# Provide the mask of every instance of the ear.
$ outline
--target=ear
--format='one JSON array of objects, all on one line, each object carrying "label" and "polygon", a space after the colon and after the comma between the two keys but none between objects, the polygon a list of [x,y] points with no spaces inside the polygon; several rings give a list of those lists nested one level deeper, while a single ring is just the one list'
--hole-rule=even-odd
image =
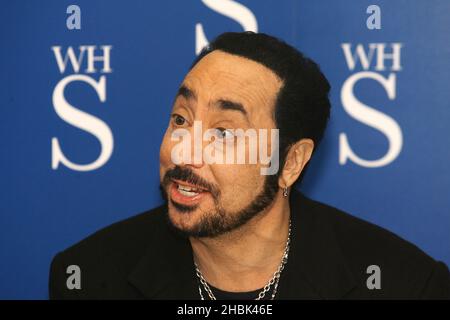
[{"label": "ear", "polygon": [[280,188],[289,188],[298,178],[306,165],[310,159],[314,148],[314,144],[313,140],[304,138],[306,139],[302,139],[291,146],[288,152],[285,163],[278,181]]}]

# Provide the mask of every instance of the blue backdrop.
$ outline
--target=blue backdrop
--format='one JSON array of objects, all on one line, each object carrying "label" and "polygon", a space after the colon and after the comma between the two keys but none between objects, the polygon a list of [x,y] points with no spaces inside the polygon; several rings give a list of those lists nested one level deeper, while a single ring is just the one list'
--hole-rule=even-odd
[{"label": "blue backdrop", "polygon": [[[110,1],[3,1],[0,13],[0,104],[1,108],[0,209],[0,298],[47,298],[48,268],[53,255],[102,227],[158,205],[161,201],[158,185],[159,145],[166,126],[174,94],[196,54],[196,46],[224,31],[240,31],[247,29],[272,34],[294,45],[318,62],[332,84],[332,117],[324,140],[314,158],[301,188],[307,195],[389,229],[417,245],[434,258],[450,263],[450,170],[449,166],[450,102],[450,1],[365,0],[343,1],[270,0]],[[77,11],[65,11],[73,3],[80,9],[81,29],[69,29],[68,24],[76,25]],[[61,154],[77,168],[61,163]],[[379,11],[365,11],[372,4],[378,5]],[[378,21],[380,29],[367,28]],[[57,139],[61,152],[51,142]],[[64,99],[58,90],[63,85]]]}]

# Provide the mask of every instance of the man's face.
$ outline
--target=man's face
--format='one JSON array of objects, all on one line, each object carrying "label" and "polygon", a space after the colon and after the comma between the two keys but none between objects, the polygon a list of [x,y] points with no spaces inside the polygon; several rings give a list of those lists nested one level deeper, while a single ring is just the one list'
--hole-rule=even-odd
[{"label": "man's face", "polygon": [[[186,129],[194,140],[194,121],[200,121],[203,132],[209,129],[214,129],[220,139],[234,139],[227,129],[269,129],[275,129],[273,113],[277,94],[283,83],[270,69],[254,61],[220,51],[213,51],[198,62],[185,78],[174,103],[170,121],[161,145],[160,154],[160,168],[161,186],[168,200],[168,217],[173,226],[187,235],[196,236],[215,236],[236,228],[270,205],[278,189],[276,176],[261,176],[261,163],[234,164],[224,163],[220,164],[203,161],[194,162],[195,154],[191,162],[174,164],[171,152],[179,142],[171,138],[176,129]],[[272,152],[271,138],[267,142],[268,152]],[[247,160],[250,149],[248,145],[245,151]],[[202,149],[211,142],[202,141]],[[192,154],[195,148],[192,140]]]}]

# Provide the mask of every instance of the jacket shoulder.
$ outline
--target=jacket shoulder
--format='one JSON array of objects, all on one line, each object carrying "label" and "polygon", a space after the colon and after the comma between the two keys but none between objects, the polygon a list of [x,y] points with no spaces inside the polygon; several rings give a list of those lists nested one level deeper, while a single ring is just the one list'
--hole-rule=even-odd
[{"label": "jacket shoulder", "polygon": [[372,292],[374,297],[414,298],[427,297],[440,298],[450,298],[450,274],[447,267],[444,263],[436,261],[412,243],[381,227],[356,217],[344,211],[329,205],[314,200],[308,199],[308,205],[319,223],[326,223],[331,225],[335,239],[350,270],[360,287],[367,288],[367,279],[376,272],[374,268],[379,268],[382,290],[376,290]]},{"label": "jacket shoulder", "polygon": [[[154,232],[165,226],[165,207],[161,206],[115,223],[96,232],[54,256],[51,264],[49,286],[50,298],[58,299],[75,298],[94,298],[95,293],[101,288],[112,283],[123,288],[108,288],[110,292],[126,291],[128,287],[126,279],[130,271],[148,248],[152,241]],[[69,266],[78,266],[82,276],[82,290],[67,290],[66,281],[70,275],[66,271]],[[100,294],[105,297],[105,290]],[[90,296],[85,296],[88,292]]]}]

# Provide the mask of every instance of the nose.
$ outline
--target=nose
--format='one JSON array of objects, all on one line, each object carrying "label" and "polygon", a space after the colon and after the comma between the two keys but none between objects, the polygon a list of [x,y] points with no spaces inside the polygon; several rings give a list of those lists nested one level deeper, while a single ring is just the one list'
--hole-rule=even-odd
[{"label": "nose", "polygon": [[195,168],[200,168],[204,166],[203,152],[204,148],[203,134],[201,121],[194,121],[194,125],[191,129],[191,147],[192,145],[191,152],[191,162],[185,165]]}]

